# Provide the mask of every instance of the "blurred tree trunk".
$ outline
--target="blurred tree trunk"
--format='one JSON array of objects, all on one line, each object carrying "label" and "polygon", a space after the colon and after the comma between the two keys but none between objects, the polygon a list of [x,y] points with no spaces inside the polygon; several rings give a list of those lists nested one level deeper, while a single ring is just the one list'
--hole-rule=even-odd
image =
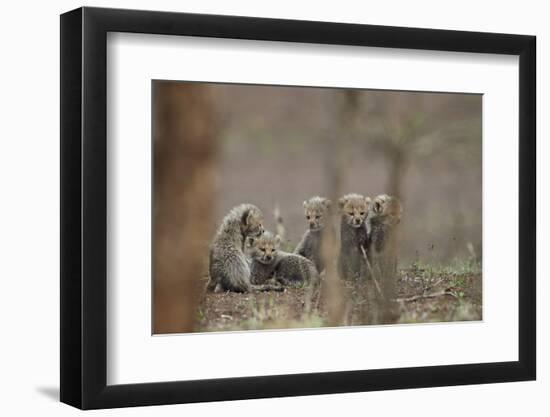
[{"label": "blurred tree trunk", "polygon": [[197,305],[201,294],[201,275],[206,269],[208,239],[211,235],[213,208],[212,200],[214,185],[213,175],[214,171],[215,137],[213,102],[208,85],[159,81],[154,84],[153,92],[154,114],[154,191],[153,214],[154,218],[153,265],[154,299],[153,333],[189,332],[194,329]]},{"label": "blurred tree trunk", "polygon": [[322,254],[326,268],[322,297],[326,300],[330,326],[339,326],[345,324],[346,318],[346,309],[344,291],[338,275],[336,262],[339,254],[339,247],[336,232],[339,228],[340,214],[337,208],[337,202],[342,193],[343,184],[345,180],[346,164],[349,160],[355,133],[359,107],[359,96],[357,90],[343,90],[340,96],[340,112],[336,117],[333,125],[325,139],[324,154],[327,175],[328,197],[333,202],[330,212],[329,228],[323,236],[322,249]]},{"label": "blurred tree trunk", "polygon": [[389,165],[389,169],[387,190],[388,194],[402,199],[402,185],[408,165],[408,157],[406,149],[395,147],[392,151],[388,153],[387,158]]}]

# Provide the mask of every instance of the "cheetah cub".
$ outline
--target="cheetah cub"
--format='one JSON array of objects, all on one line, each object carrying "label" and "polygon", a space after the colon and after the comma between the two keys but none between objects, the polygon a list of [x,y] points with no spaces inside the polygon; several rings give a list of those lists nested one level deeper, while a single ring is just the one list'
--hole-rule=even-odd
[{"label": "cheetah cub", "polygon": [[338,269],[341,278],[347,281],[366,277],[368,271],[361,247],[367,250],[368,246],[368,237],[367,233],[366,220],[371,202],[371,198],[356,194],[348,194],[339,199],[339,207],[341,214],[341,219],[340,236],[341,242],[338,263]]},{"label": "cheetah cub", "polygon": [[314,284],[318,282],[318,273],[313,262],[300,255],[286,252],[279,250],[280,241],[280,237],[276,236],[269,232],[265,232],[263,235],[253,239],[252,246],[249,252],[251,256],[251,282],[256,285],[265,284],[268,280],[273,279],[283,285],[300,286]]},{"label": "cheetah cub", "polygon": [[396,227],[400,222],[402,214],[402,206],[399,200],[395,197],[384,194],[374,198],[368,218],[369,242],[368,255],[373,267],[384,277],[388,274],[394,274],[397,266]]},{"label": "cheetah cub", "polygon": [[224,291],[245,292],[252,290],[250,279],[250,268],[244,252],[246,238],[250,236],[260,236],[263,232],[263,215],[259,208],[250,204],[242,204],[233,208],[224,218],[213,240],[210,250],[210,263],[209,267],[210,277],[207,289],[216,292]]},{"label": "cheetah cub", "polygon": [[321,246],[326,223],[329,221],[329,211],[331,204],[330,200],[325,198],[316,196],[311,198],[303,203],[305,214],[309,229],[304,234],[301,240],[295,249],[294,253],[302,256],[312,261],[319,272],[324,271],[324,264],[321,250]]}]

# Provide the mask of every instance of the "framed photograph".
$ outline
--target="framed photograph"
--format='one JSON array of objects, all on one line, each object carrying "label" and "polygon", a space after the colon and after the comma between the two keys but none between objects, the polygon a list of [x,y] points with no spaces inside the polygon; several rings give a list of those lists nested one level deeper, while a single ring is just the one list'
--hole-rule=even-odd
[{"label": "framed photograph", "polygon": [[241,17],[94,8],[84,7],[61,15],[61,402],[87,409],[533,380],[536,376],[536,194],[535,95],[536,40],[533,36]]}]

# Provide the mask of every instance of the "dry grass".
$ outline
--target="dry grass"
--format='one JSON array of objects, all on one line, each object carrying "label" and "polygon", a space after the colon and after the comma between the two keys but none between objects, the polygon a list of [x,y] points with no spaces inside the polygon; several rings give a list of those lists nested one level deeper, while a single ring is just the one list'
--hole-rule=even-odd
[{"label": "dry grass", "polygon": [[[197,331],[226,331],[329,327],[347,325],[363,325],[370,324],[366,315],[368,299],[362,286],[357,284],[348,284],[343,286],[344,316],[339,324],[331,323],[326,296],[322,297],[317,304],[307,310],[307,289],[288,289],[283,292],[269,292],[244,294],[228,293],[220,294],[208,293],[204,295],[197,312]],[[481,269],[478,264],[467,262],[456,262],[451,265],[445,266],[413,265],[399,270],[396,284],[397,298],[392,301],[398,313],[392,323],[423,323],[482,320]]]}]

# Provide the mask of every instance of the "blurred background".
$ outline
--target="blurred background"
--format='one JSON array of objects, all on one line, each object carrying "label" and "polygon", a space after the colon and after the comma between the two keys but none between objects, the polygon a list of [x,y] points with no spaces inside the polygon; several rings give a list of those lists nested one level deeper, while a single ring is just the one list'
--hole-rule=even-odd
[{"label": "blurred background", "polygon": [[370,196],[385,193],[399,196],[403,202],[404,212],[401,228],[400,263],[409,263],[415,260],[442,263],[458,258],[474,256],[481,260],[482,217],[482,96],[478,95],[269,86],[209,84],[209,88],[219,114],[217,163],[215,179],[215,218],[217,223],[230,208],[242,202],[255,203],[265,212],[267,229],[274,230],[273,208],[279,206],[286,228],[286,237],[294,247],[305,229],[302,201],[314,195],[328,196],[335,171],[328,169],[333,158],[342,158],[339,189],[344,193],[354,192]]},{"label": "blurred background", "polygon": [[[229,306],[220,306],[217,298],[208,299],[199,306],[203,296],[208,260],[208,246],[218,225],[231,208],[242,203],[253,203],[263,210],[266,229],[275,231],[275,212],[277,208],[283,220],[285,232],[284,249],[292,251],[306,229],[302,202],[316,195],[337,199],[341,195],[353,192],[372,197],[384,193],[400,197],[403,207],[398,243],[398,257],[401,268],[413,267],[413,280],[421,283],[416,292],[425,293],[426,287],[417,265],[430,265],[428,281],[432,280],[432,267],[465,261],[480,264],[482,235],[482,95],[323,88],[240,85],[170,81],[153,81],[154,193],[154,231],[153,253],[154,315],[153,333],[192,332],[198,322],[209,325],[224,315],[233,319],[237,304],[243,302],[242,297],[233,297]],[[326,290],[335,307],[328,304],[328,323],[321,312],[320,323],[345,324],[344,300],[336,280],[328,279]],[[448,321],[458,319],[453,309],[449,315],[434,317],[430,320]],[[426,322],[425,312],[405,320]],[[302,327],[313,326],[311,318],[298,320]],[[480,299],[480,279],[475,275],[476,297]],[[468,319],[480,319],[480,301],[475,315],[467,315]],[[290,320],[274,320],[286,328]],[[429,305],[428,311],[442,311]],[[360,323],[366,323],[360,313]]]}]

